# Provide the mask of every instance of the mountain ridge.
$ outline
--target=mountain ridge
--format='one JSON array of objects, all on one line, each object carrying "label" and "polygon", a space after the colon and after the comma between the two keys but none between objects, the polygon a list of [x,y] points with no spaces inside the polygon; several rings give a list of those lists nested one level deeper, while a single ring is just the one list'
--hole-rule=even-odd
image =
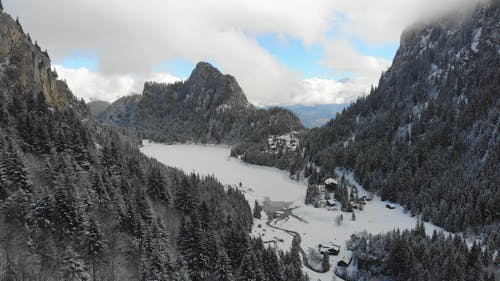
[{"label": "mountain ridge", "polygon": [[98,116],[99,120],[103,122],[136,129],[146,138],[166,142],[209,142],[233,144],[243,141],[261,141],[271,134],[282,134],[303,129],[301,122],[293,113],[285,109],[278,108],[266,109],[257,109],[249,103],[243,91],[233,76],[222,73],[208,63],[200,62],[196,66],[189,78],[185,81],[172,84],[145,82],[143,94],[136,99],[124,98],[114,103]]}]

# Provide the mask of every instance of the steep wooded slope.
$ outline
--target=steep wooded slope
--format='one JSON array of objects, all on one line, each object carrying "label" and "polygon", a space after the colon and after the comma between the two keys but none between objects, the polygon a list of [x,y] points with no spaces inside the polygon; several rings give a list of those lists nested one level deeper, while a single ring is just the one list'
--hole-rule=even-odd
[{"label": "steep wooded slope", "polygon": [[382,75],[378,88],[372,90],[368,96],[359,100],[326,125],[308,132],[306,143],[308,160],[322,167],[319,175],[310,166],[306,171],[315,182],[333,173],[336,166],[341,166],[353,169],[360,183],[368,189],[380,192],[383,198],[402,203],[413,213],[421,213],[424,218],[453,231],[479,229],[486,225],[496,224],[500,218],[500,131],[500,5],[497,0],[486,4],[481,4],[472,11],[465,11],[423,24],[418,24],[407,29],[401,37],[401,45],[389,70]]},{"label": "steep wooded slope", "polygon": [[57,80],[57,76],[51,69],[49,57],[23,32],[21,25],[4,12],[0,10],[0,280],[250,280],[255,277],[261,280],[304,280],[301,270],[290,264],[298,258],[294,254],[282,253],[281,260],[273,250],[264,248],[262,241],[250,239],[248,232],[253,221],[250,208],[242,193],[232,188],[226,189],[213,177],[202,178],[166,167],[142,155],[132,141],[114,128],[101,125],[92,119],[84,103],[76,99],[63,81]]}]

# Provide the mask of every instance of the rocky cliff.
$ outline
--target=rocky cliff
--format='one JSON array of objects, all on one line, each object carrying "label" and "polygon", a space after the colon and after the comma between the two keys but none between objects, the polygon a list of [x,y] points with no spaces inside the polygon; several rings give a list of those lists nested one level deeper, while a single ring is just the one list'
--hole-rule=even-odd
[{"label": "rocky cliff", "polygon": [[41,50],[37,43],[33,43],[29,35],[25,35],[19,22],[14,20],[8,16],[2,16],[0,19],[0,86],[2,90],[10,93],[17,92],[36,94],[42,92],[48,102],[59,109],[64,109],[70,107],[78,107],[83,111],[82,103],[75,98],[65,83],[57,79],[57,73],[51,69],[51,64],[50,59],[47,53]]}]

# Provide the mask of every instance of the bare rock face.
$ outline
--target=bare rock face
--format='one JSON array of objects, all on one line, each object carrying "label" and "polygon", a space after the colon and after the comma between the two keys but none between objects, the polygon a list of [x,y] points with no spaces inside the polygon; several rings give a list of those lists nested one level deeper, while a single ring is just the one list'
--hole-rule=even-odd
[{"label": "bare rock face", "polygon": [[150,82],[145,82],[143,95],[138,97],[121,99],[114,103],[98,117],[101,121],[125,127],[137,128],[146,137],[161,141],[178,141],[215,142],[234,143],[242,141],[251,141],[264,139],[269,134],[280,134],[303,129],[299,119],[288,110],[277,108],[269,110],[257,110],[253,105],[249,103],[243,91],[233,76],[221,73],[218,69],[205,62],[200,62],[196,66],[189,78],[184,82],[169,84]]},{"label": "bare rock face", "polygon": [[13,20],[9,15],[2,12],[0,14],[0,87],[6,91],[25,93],[36,93],[43,92],[47,101],[53,106],[57,108],[62,109],[69,107],[79,107],[83,108],[64,82],[57,80],[57,73],[51,69],[51,64],[50,59],[47,53],[42,51],[36,42],[33,44],[29,35],[25,35],[21,26],[18,21]]},{"label": "bare rock face", "polygon": [[203,110],[213,111],[218,109],[227,108],[241,110],[249,106],[249,104],[245,95],[234,77],[230,75],[224,75],[211,65],[204,62],[199,62],[191,75],[185,84],[185,92],[186,94],[185,101],[196,107],[197,111]]}]

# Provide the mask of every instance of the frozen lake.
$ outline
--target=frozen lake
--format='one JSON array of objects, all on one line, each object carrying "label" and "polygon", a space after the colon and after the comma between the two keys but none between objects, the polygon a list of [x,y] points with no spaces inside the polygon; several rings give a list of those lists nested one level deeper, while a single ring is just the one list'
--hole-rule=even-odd
[{"label": "frozen lake", "polygon": [[[310,248],[317,249],[318,244],[331,242],[341,245],[341,253],[337,256],[331,256],[330,261],[333,266],[328,273],[318,274],[304,267],[311,280],[331,281],[334,266],[345,250],[345,241],[349,239],[352,234],[366,231],[374,234],[387,232],[397,228],[402,229],[413,229],[418,219],[405,213],[402,207],[392,203],[395,209],[386,208],[387,202],[381,201],[380,197],[375,196],[373,200],[367,203],[363,211],[355,210],[356,220],[351,220],[351,214],[338,211],[330,211],[324,208],[315,208],[304,204],[306,189],[306,183],[291,180],[287,173],[278,169],[247,164],[240,160],[230,157],[230,147],[211,145],[182,144],[170,145],[160,144],[144,141],[141,151],[146,155],[154,158],[167,165],[177,167],[187,172],[194,172],[204,175],[214,175],[224,184],[237,185],[241,182],[247,199],[253,208],[253,200],[257,200],[262,203],[265,197],[269,197],[272,201],[282,201],[293,202],[294,209],[293,213],[304,220],[300,220],[290,216],[286,221],[271,222],[275,226],[298,232],[302,239],[302,248],[306,251]],[[292,237],[285,232],[266,226],[266,215],[260,220],[255,220],[252,236],[260,236],[264,240],[279,240],[277,247],[284,250],[290,250]],[[429,223],[425,223],[427,233],[431,234],[433,230],[443,231],[438,227]],[[335,218],[341,214],[344,218],[342,225],[335,224]],[[350,172],[345,174],[352,185],[357,185]],[[362,196],[367,193],[358,185]]]},{"label": "frozen lake", "polygon": [[148,141],[144,141],[143,146],[140,150],[146,155],[155,158],[159,161],[167,165],[179,168],[187,172],[195,172],[201,175],[214,175],[224,184],[237,185],[241,182],[247,190],[246,196],[248,200],[255,199],[261,201],[267,196],[274,201],[292,201],[303,202],[305,198],[306,185],[290,179],[286,173],[278,169],[247,164],[240,160],[230,157],[230,148],[225,146],[207,145],[183,144],[169,145],[154,143]]}]

